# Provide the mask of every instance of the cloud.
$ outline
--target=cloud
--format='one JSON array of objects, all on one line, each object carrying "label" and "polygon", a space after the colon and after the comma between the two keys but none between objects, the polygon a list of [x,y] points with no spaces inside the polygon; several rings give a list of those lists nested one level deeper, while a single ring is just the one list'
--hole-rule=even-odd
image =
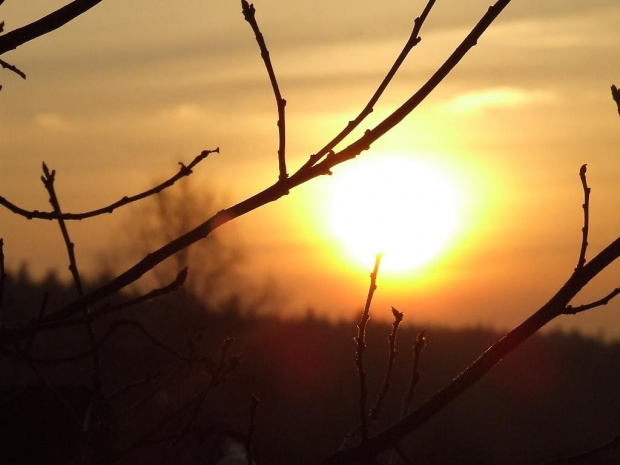
[{"label": "cloud", "polygon": [[454,98],[446,104],[449,111],[457,113],[477,113],[492,109],[504,109],[519,108],[536,104],[553,103],[556,99],[555,95],[549,92],[541,91],[529,91],[522,89],[510,87],[498,87],[461,94]]},{"label": "cloud", "polygon": [[60,115],[56,113],[39,113],[34,116],[34,121],[36,125],[44,129],[56,131],[65,131],[70,129],[70,123],[67,119]]}]

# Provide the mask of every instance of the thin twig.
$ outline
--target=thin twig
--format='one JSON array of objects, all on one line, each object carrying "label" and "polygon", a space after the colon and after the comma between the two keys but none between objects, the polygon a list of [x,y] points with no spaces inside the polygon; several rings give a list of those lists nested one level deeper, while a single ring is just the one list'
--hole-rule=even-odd
[{"label": "thin twig", "polygon": [[370,410],[370,418],[372,421],[376,420],[390,385],[391,378],[394,362],[397,355],[396,346],[396,341],[398,329],[399,326],[402,321],[404,314],[393,307],[391,307],[392,313],[395,321],[392,324],[392,330],[388,337],[389,347],[388,356],[388,360],[384,379],[382,387],[377,397],[376,403]]},{"label": "thin twig", "polygon": [[[404,418],[407,414],[413,401],[416,387],[420,379],[419,368],[420,355],[426,345],[425,330],[421,330],[413,345],[413,361],[411,375],[409,385],[407,391],[403,397],[403,405],[400,418]],[[411,463],[407,460],[403,460],[401,450],[399,453],[398,443],[395,443],[393,449],[390,453],[387,463],[389,465],[395,465],[397,462],[397,455],[406,463]]]},{"label": "thin twig", "polygon": [[[36,318],[41,319],[45,314],[47,307],[49,296],[49,292],[44,290],[42,301],[39,310],[39,312]],[[32,352],[32,348],[37,334],[39,332],[33,331],[30,338],[26,342],[25,347],[23,352],[28,356],[30,356]]]},{"label": "thin twig", "polygon": [[[413,463],[398,444],[396,444],[393,449],[396,453],[402,462],[406,465],[413,465]],[[391,464],[391,460],[390,458],[390,462]]]},{"label": "thin twig", "polygon": [[186,280],[188,275],[188,267],[186,267],[180,271],[172,282],[166,285],[151,291],[143,295],[122,302],[105,304],[101,308],[97,309],[93,312],[93,317],[98,317],[132,306],[140,304],[167,294],[178,291],[182,287]]},{"label": "thin twig", "polygon": [[3,238],[0,238],[0,327],[4,320],[4,305],[3,307],[5,284],[6,278],[4,250],[4,242]]},{"label": "thin twig", "polygon": [[358,325],[358,334],[354,339],[357,344],[357,348],[355,364],[357,368],[359,379],[359,413],[362,437],[362,441],[366,441],[368,437],[367,412],[366,408],[367,396],[366,373],[364,369],[363,358],[363,354],[366,347],[365,334],[367,324],[370,318],[370,306],[375,291],[377,287],[376,282],[378,271],[382,256],[381,254],[376,254],[375,261],[372,273],[370,275],[370,284],[366,301],[360,321]]},{"label": "thin twig", "polygon": [[92,356],[92,352],[99,350],[114,333],[122,328],[133,328],[139,330],[151,343],[179,360],[189,363],[199,363],[204,364],[207,369],[212,368],[214,364],[211,358],[205,356],[195,357],[186,355],[169,346],[158,339],[153,335],[139,322],[132,320],[119,319],[114,321],[103,336],[97,342],[93,348],[63,357],[54,357],[46,358],[38,356],[30,356],[22,352],[14,354],[14,358],[28,360],[38,364],[55,364],[76,362],[84,358]]},{"label": "thin twig", "polygon": [[248,465],[254,465],[254,438],[253,440],[256,424],[256,413],[260,400],[252,393],[250,396],[250,416],[247,436],[246,439],[246,457]]},{"label": "thin twig", "polygon": [[162,463],[165,462],[166,457],[195,423],[198,417],[199,412],[211,390],[224,382],[230,371],[238,366],[241,360],[239,355],[233,356],[227,361],[228,353],[235,339],[230,337],[223,341],[221,348],[219,362],[213,373],[210,381],[204,390],[197,398],[190,416],[183,426],[178,432],[174,440],[169,444],[167,454],[163,455]]},{"label": "thin twig", "polygon": [[82,429],[83,425],[82,419],[75,409],[71,405],[64,397],[54,385],[50,383],[46,376],[43,374],[35,364],[30,362],[28,364],[31,369],[39,379],[43,385],[53,396],[67,411],[73,423],[80,429]]},{"label": "thin twig", "polygon": [[103,0],[76,0],[44,17],[27,25],[9,32],[0,37],[0,56],[8,51],[13,50],[25,43],[44,35],[63,26],[87,11]]},{"label": "thin twig", "polygon": [[261,55],[268,73],[277,105],[278,116],[278,120],[277,124],[279,137],[278,156],[279,168],[279,180],[282,181],[288,177],[285,154],[286,147],[285,114],[286,100],[282,98],[270,57],[266,44],[255,17],[255,8],[253,4],[249,4],[246,0],[241,0],[243,14],[245,19],[250,25],[253,31],[261,53]]},{"label": "thin twig", "polygon": [[617,449],[620,444],[620,435],[616,435],[613,439],[605,443],[583,452],[577,454],[572,456],[565,457],[559,458],[543,463],[542,465],[553,465],[581,461],[588,459],[597,455],[604,451],[613,450]]},{"label": "thin twig", "polygon": [[[172,282],[160,288],[155,289],[145,294],[126,301],[115,303],[107,303],[92,311],[92,318],[96,319],[104,315],[110,314],[122,309],[145,302],[169,293],[177,291],[184,283],[188,274],[188,269],[187,267],[180,271]],[[86,324],[87,320],[84,318],[76,318],[47,322],[43,322],[43,317],[35,319],[28,327],[30,334],[82,325]]]},{"label": "thin twig", "polygon": [[563,313],[567,315],[572,315],[595,308],[601,306],[606,305],[616,296],[620,294],[620,287],[615,289],[606,296],[598,300],[591,303],[582,305],[575,307],[568,305]]},{"label": "thin twig", "polygon": [[130,196],[126,196],[111,204],[97,209],[81,213],[62,213],[59,215],[56,211],[47,212],[43,212],[36,210],[27,210],[22,208],[0,196],[0,204],[12,212],[28,219],[36,219],[55,220],[59,219],[68,220],[81,220],[110,213],[119,208],[156,194],[173,185],[179,180],[191,174],[194,167],[212,153],[219,153],[219,148],[212,150],[205,150],[195,157],[189,165],[185,165],[179,161],[180,168],[177,173],[167,180],[143,192]]},{"label": "thin twig", "polygon": [[614,85],[611,86],[612,97],[616,104],[618,108],[618,113],[620,116],[620,90]]},{"label": "thin twig", "polygon": [[6,69],[16,74],[25,80],[26,78],[26,74],[17,67],[1,59],[0,60],[0,66],[2,66],[2,68]]},{"label": "thin twig", "polygon": [[410,52],[421,40],[419,33],[436,0],[429,0],[421,15],[414,20],[414,26],[409,38],[390,69],[377,89],[366,105],[356,118],[348,122],[347,126],[320,150],[316,153],[310,156],[306,163],[301,167],[299,171],[305,170],[313,166],[325,156],[328,154],[356,128],[357,128],[364,119],[374,111],[374,107],[386,89],[404,61]]},{"label": "thin twig", "polygon": [[425,330],[422,330],[419,334],[414,343],[413,350],[414,356],[411,375],[410,382],[407,392],[404,397],[403,402],[403,408],[401,414],[401,418],[404,418],[408,413],[415,394],[415,389],[420,379],[419,368],[420,358],[422,350],[425,348],[426,344]]},{"label": "thin twig", "polygon": [[[55,170],[50,171],[45,163],[42,164],[43,171],[42,182],[49,195],[49,200],[54,212],[59,216],[58,222],[66,247],[70,263],[69,268],[79,297],[84,297],[84,291],[76,260],[74,243],[72,242],[64,220],[60,218],[62,211],[55,190]],[[84,325],[88,335],[92,365],[92,380],[93,402],[100,397],[101,391],[101,366],[97,348],[97,344],[94,323],[90,307],[83,308],[83,316],[86,321]]]},{"label": "thin twig", "polygon": [[591,189],[588,187],[586,175],[587,165],[583,164],[580,169],[579,175],[580,177],[584,193],[584,202],[582,206],[584,213],[584,221],[582,229],[582,242],[577,266],[575,270],[582,268],[586,261],[585,256],[588,244],[589,222],[589,201]]},{"label": "thin twig", "polygon": [[108,401],[112,402],[118,397],[120,397],[126,393],[137,387],[141,387],[148,384],[152,382],[160,376],[160,371],[154,374],[150,373],[138,379],[130,382],[122,386],[112,393],[107,395]]},{"label": "thin twig", "polygon": [[473,385],[524,341],[537,332],[544,326],[564,312],[569,302],[596,276],[620,256],[620,237],[619,237],[581,268],[573,273],[561,288],[541,307],[522,323],[490,347],[474,362],[446,386],[428,399],[404,418],[365,442],[349,449],[336,452],[320,463],[327,465],[340,465],[357,463],[365,457],[373,457],[392,447],[406,435],[414,431],[447,406],[454,400]]},{"label": "thin twig", "polygon": [[[368,148],[373,143],[397,125],[421,103],[443,80],[463,58],[508,4],[512,0],[498,0],[486,13],[445,62],[423,86],[402,105],[373,129],[367,132],[356,141],[333,156],[329,156],[311,168],[303,171],[298,171],[283,182],[278,182],[233,206],[220,211],[196,227],[164,245],[151,253],[125,271],[97,289],[47,315],[46,321],[56,321],[69,318],[87,306],[99,301],[133,283],[153,268],[168,258],[194,243],[205,238],[215,230],[228,222],[279,199],[289,193],[291,189],[319,176],[330,174],[332,167],[354,158]],[[30,328],[25,326],[17,328],[5,328],[0,330],[0,345],[12,344],[28,336]],[[620,237],[607,248],[604,256],[612,260],[617,258],[616,254],[620,254]]]}]

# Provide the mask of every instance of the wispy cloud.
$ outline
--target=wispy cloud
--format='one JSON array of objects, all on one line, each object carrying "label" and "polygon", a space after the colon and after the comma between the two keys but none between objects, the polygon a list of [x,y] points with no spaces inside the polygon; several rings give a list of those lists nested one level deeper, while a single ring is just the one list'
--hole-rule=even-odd
[{"label": "wispy cloud", "polygon": [[64,117],[57,113],[39,113],[34,116],[34,121],[37,126],[44,129],[56,131],[66,131],[70,129],[71,125],[69,121]]},{"label": "wispy cloud", "polygon": [[530,91],[522,89],[509,87],[498,87],[460,94],[446,104],[449,111],[457,113],[477,113],[492,109],[503,109],[518,108],[538,104],[545,104],[552,103],[557,100],[556,96],[552,93],[544,91]]}]

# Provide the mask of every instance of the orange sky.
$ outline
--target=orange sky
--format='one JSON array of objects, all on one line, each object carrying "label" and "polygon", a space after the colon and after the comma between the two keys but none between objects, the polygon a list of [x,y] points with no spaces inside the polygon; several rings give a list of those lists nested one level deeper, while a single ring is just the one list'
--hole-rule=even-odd
[{"label": "orange sky", "polygon": [[[409,321],[512,327],[545,302],[575,267],[580,241],[582,193],[577,171],[586,162],[593,193],[589,257],[620,233],[620,169],[618,120],[608,87],[619,83],[620,7],[617,1],[514,0],[464,61],[417,111],[352,164],[397,154],[437,165],[459,181],[468,218],[439,259],[412,273],[397,276],[380,273],[375,301],[377,319],[393,305],[404,311]],[[47,197],[39,181],[41,160],[57,170],[57,188],[65,211],[88,210],[133,193],[176,171],[178,161],[188,162],[203,149],[219,146],[222,152],[195,170],[193,186],[218,192],[231,204],[272,183],[277,175],[277,115],[269,83],[250,29],[243,19],[238,2],[165,2],[107,0],[68,26],[2,57],[28,73],[27,82],[3,71],[0,113],[0,194],[26,208],[48,210]],[[361,110],[401,48],[423,3],[400,0],[364,4],[353,0],[298,2],[254,2],[287,105],[288,162],[292,172]],[[320,313],[350,315],[364,303],[369,271],[353,264],[324,223],[331,186],[347,167],[342,165],[330,178],[314,180],[277,202],[223,227],[242,238],[251,275],[278,281],[288,312],[302,312],[311,306]],[[392,86],[356,134],[374,125],[410,95],[429,77],[488,7],[489,1],[439,1],[422,32],[423,41],[411,54]],[[38,275],[52,267],[66,271],[65,256],[57,224],[25,221],[0,210],[0,237],[5,237],[7,265],[13,269],[26,260]],[[126,212],[116,216],[70,225],[82,269],[95,270],[102,250],[117,240]],[[620,336],[620,301],[561,323],[566,327],[578,327],[591,333]],[[28,2],[6,2],[0,9],[8,31],[62,4],[56,1],[33,0]],[[616,264],[588,288],[580,303],[598,298],[617,286],[620,267]]]}]

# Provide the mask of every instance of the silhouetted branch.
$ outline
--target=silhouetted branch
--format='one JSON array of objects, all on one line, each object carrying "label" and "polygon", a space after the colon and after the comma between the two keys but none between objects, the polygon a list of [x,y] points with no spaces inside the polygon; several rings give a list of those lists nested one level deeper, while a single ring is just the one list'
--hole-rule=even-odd
[{"label": "silhouetted branch", "polygon": [[211,358],[206,356],[193,357],[185,355],[162,342],[153,335],[139,322],[132,320],[119,319],[112,322],[109,328],[95,345],[91,349],[75,353],[69,356],[61,357],[53,357],[47,358],[30,356],[23,353],[17,353],[11,356],[17,359],[28,360],[38,364],[54,364],[76,362],[84,358],[92,356],[93,352],[99,350],[106,341],[120,329],[125,327],[137,329],[140,332],[153,344],[177,359],[189,363],[199,363],[204,364],[207,369],[213,368],[214,364]]},{"label": "silhouetted branch", "polygon": [[573,315],[594,308],[601,306],[606,305],[616,296],[620,294],[620,287],[615,289],[610,293],[606,296],[594,302],[575,307],[568,305],[563,313],[567,315]]},{"label": "silhouetted branch", "polygon": [[618,108],[618,113],[620,116],[620,90],[614,85],[611,86],[612,97],[616,103],[616,104]]},{"label": "silhouetted branch", "polygon": [[403,313],[392,307],[391,309],[394,317],[394,321],[392,324],[392,330],[388,337],[389,346],[388,359],[384,380],[375,404],[370,410],[370,419],[374,421],[378,416],[379,411],[382,405],[390,385],[391,378],[394,362],[397,355],[396,346],[396,341],[398,328],[403,318]]},{"label": "silhouetted branch", "polygon": [[582,229],[582,242],[578,262],[576,269],[583,267],[586,261],[585,256],[588,244],[589,222],[589,201],[591,189],[588,187],[586,175],[587,165],[585,164],[581,166],[579,174],[583,188],[584,194],[584,202],[582,206],[584,213],[584,221]]},{"label": "silhouetted branch", "polygon": [[[421,330],[416,339],[413,346],[413,361],[409,385],[407,391],[403,397],[403,404],[400,417],[401,419],[405,417],[409,411],[415,395],[415,389],[420,379],[419,366],[421,352],[426,346],[425,330]],[[387,464],[390,465],[394,465],[398,462],[396,456],[397,454],[404,463],[411,463],[409,459],[403,460],[403,453],[400,449],[398,443],[395,443],[393,449],[390,453]]]},{"label": "silhouetted branch", "polygon": [[429,0],[425,8],[420,16],[414,20],[414,26],[409,38],[390,69],[377,89],[369,101],[357,117],[348,122],[347,126],[335,137],[320,150],[315,154],[311,155],[305,164],[298,171],[305,170],[314,165],[330,152],[341,142],[369,115],[374,111],[374,106],[378,101],[390,83],[392,79],[410,52],[421,40],[419,33],[436,0]]},{"label": "silhouetted branch", "polygon": [[[49,295],[49,291],[44,291],[42,301],[39,310],[39,312],[36,318],[39,321],[45,314],[47,307]],[[33,344],[38,332],[33,331],[31,335],[26,342],[25,347],[23,352],[28,356],[30,356],[32,349]]]},{"label": "silhouetted branch", "polygon": [[355,363],[358,371],[360,389],[359,400],[359,413],[362,437],[362,441],[366,440],[368,436],[367,415],[366,407],[367,395],[366,375],[363,363],[363,354],[366,347],[365,334],[367,323],[370,318],[369,312],[372,299],[375,291],[377,287],[376,282],[378,271],[382,256],[381,254],[377,254],[375,258],[374,268],[370,276],[370,284],[366,301],[363,311],[361,319],[358,325],[358,335],[354,338],[357,344],[357,350]]},{"label": "silhouetted branch", "polygon": [[580,461],[591,458],[605,451],[609,450],[613,450],[617,449],[620,444],[620,435],[616,435],[612,440],[593,448],[575,455],[566,457],[558,458],[544,463],[541,465],[552,465],[561,464]]},{"label": "silhouetted branch", "polygon": [[247,454],[246,457],[248,465],[254,465],[254,442],[253,438],[256,424],[256,412],[260,401],[254,394],[250,394],[250,416],[247,436],[246,439],[246,450]]},{"label": "silhouetted branch", "polygon": [[420,379],[419,368],[420,358],[422,350],[426,347],[426,343],[425,330],[422,330],[419,334],[414,343],[413,350],[414,356],[409,387],[403,399],[403,406],[401,414],[401,418],[404,418],[408,413],[415,394],[415,389]]},{"label": "silhouetted branch", "polygon": [[[235,205],[219,212],[192,230],[182,235],[149,254],[130,268],[99,288],[46,316],[47,321],[55,321],[68,318],[85,307],[101,300],[134,282],[164,260],[192,244],[206,237],[217,228],[234,219],[287,195],[291,189],[321,175],[331,174],[331,168],[355,157],[399,123],[423,101],[451,71],[477,42],[480,37],[511,0],[498,0],[486,13],[446,61],[420,89],[399,108],[386,118],[373,129],[368,131],[359,139],[341,151],[327,156],[324,160],[312,167],[295,173],[284,181],[279,181],[266,189]],[[6,328],[0,331],[0,344],[13,343],[27,336],[29,328]]]},{"label": "silhouetted branch", "polygon": [[2,66],[2,68],[6,69],[16,74],[25,80],[26,78],[26,74],[17,67],[1,59],[0,60],[0,66]]},{"label": "silhouetted branch", "polygon": [[69,268],[72,275],[75,286],[79,296],[82,297],[84,293],[78,269],[74,250],[75,246],[71,240],[65,223],[61,216],[62,216],[62,211],[57,196],[56,196],[54,184],[55,180],[55,170],[50,171],[45,163],[42,164],[44,174],[41,179],[49,195],[49,200],[52,206],[54,212],[57,218],[66,247],[70,263]]},{"label": "silhouetted branch", "polygon": [[[92,312],[92,318],[97,318],[131,306],[139,304],[178,290],[185,282],[188,272],[188,268],[185,268],[179,272],[174,280],[167,285],[149,292],[148,293],[123,302],[115,303],[107,303]],[[46,322],[42,322],[43,318],[39,317],[28,325],[29,331],[32,335],[43,331],[47,331],[74,326],[84,325],[88,321],[84,318],[75,318]]]},{"label": "silhouetted branch", "polygon": [[87,11],[103,0],[75,0],[46,16],[23,27],[13,30],[1,36],[0,37],[0,56],[8,51],[13,50],[25,43],[44,35],[63,26]]},{"label": "silhouetted branch", "polygon": [[169,293],[175,292],[181,288],[187,279],[188,273],[188,268],[186,267],[178,273],[175,279],[170,283],[160,288],[155,289],[143,295],[121,302],[113,304],[111,303],[106,304],[93,312],[93,317],[97,318],[103,315],[111,313],[125,308],[143,303]]},{"label": "silhouetted branch", "polygon": [[0,238],[0,328],[4,319],[4,309],[3,305],[4,297],[4,291],[6,279],[5,265],[4,256],[4,242],[3,238]]},{"label": "silhouetted branch", "polygon": [[[405,453],[399,445],[395,445],[393,449],[396,453],[402,462],[406,465],[413,465],[413,463]],[[390,462],[391,464],[391,459]]]},{"label": "silhouetted branch", "polygon": [[141,387],[145,385],[149,384],[159,377],[161,372],[154,373],[156,374],[149,373],[145,376],[138,379],[130,382],[121,387],[107,396],[108,401],[112,402],[118,397],[120,397],[134,388]]},{"label": "silhouetted branch", "polygon": [[[221,349],[219,362],[214,371],[210,381],[206,387],[196,399],[190,416],[183,426],[178,432],[174,440],[169,444],[168,453],[175,446],[193,425],[196,421],[201,408],[212,389],[224,382],[230,371],[238,366],[241,360],[241,356],[237,355],[231,357],[227,360],[228,353],[234,341],[231,336],[223,341]],[[164,455],[162,462],[166,459]]]},{"label": "silhouetted branch", "polygon": [[255,17],[255,9],[253,4],[249,4],[246,0],[241,0],[243,14],[246,21],[250,24],[261,52],[261,56],[263,60],[267,70],[277,105],[278,117],[278,122],[277,122],[279,138],[278,156],[279,168],[279,180],[282,181],[288,177],[286,166],[285,152],[286,148],[285,113],[286,100],[282,98],[266,44]]},{"label": "silhouetted branch", "polygon": [[83,213],[63,213],[59,214],[53,211],[49,212],[41,212],[37,210],[26,210],[12,203],[0,195],[0,204],[12,212],[28,219],[38,219],[55,220],[59,219],[68,220],[81,220],[110,213],[119,208],[156,194],[173,185],[179,180],[191,174],[194,167],[212,153],[219,153],[219,148],[212,150],[205,150],[195,157],[189,165],[185,165],[179,161],[180,169],[176,174],[162,183],[148,190],[129,197],[126,196],[119,200],[107,206]]},{"label": "silhouetted branch", "polygon": [[526,320],[493,345],[443,389],[437,392],[415,410],[396,423],[377,435],[349,449],[337,451],[321,463],[326,464],[350,464],[357,463],[365,457],[374,457],[398,443],[406,435],[414,431],[448,405],[481,378],[500,361],[525,340],[555,318],[564,313],[569,303],[591,280],[620,256],[620,237],[619,237],[582,267],[575,270],[566,282],[549,301]]},{"label": "silhouetted branch", "polygon": [[[61,217],[62,211],[56,194],[54,185],[55,179],[55,170],[50,171],[44,162],[42,165],[44,175],[41,178],[42,182],[49,195],[49,200],[52,207],[58,218],[57,220],[65,243],[70,263],[69,268],[79,297],[83,297],[84,293],[75,255],[74,244],[70,238],[68,230],[64,221]],[[94,326],[91,309],[88,306],[83,309],[83,313],[90,346],[90,354],[92,361],[92,383],[93,399],[98,398],[101,390],[101,367],[97,349],[97,345]]]}]

